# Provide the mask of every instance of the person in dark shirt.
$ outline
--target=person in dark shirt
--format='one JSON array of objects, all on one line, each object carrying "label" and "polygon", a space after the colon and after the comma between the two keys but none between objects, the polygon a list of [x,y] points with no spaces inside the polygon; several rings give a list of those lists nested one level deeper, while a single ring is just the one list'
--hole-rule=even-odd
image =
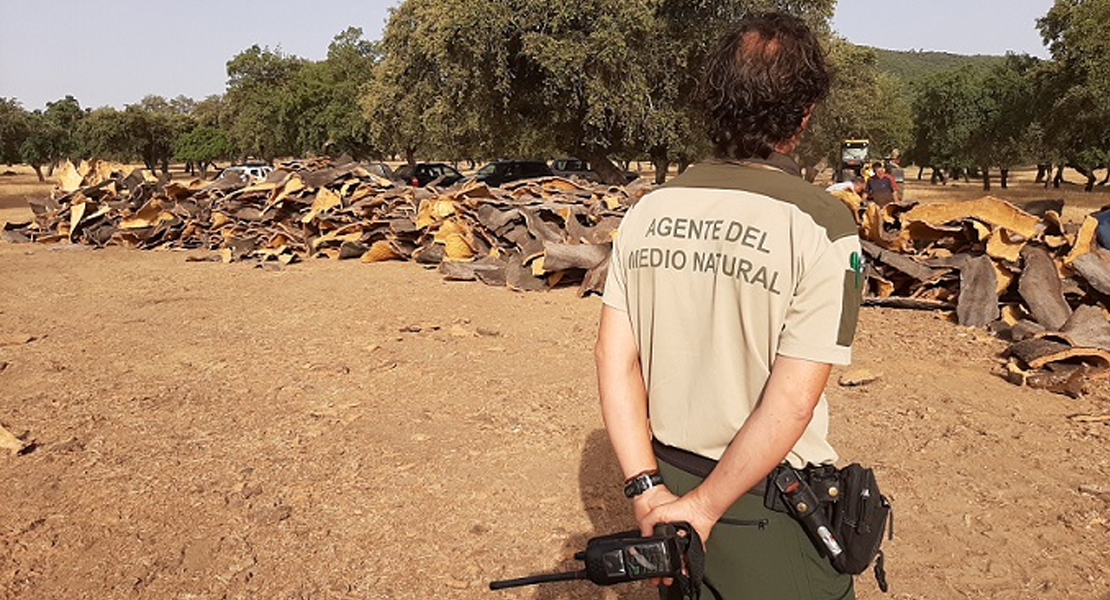
[{"label": "person in dark shirt", "polygon": [[865,202],[872,202],[880,206],[884,206],[894,201],[897,191],[897,187],[893,179],[885,170],[883,163],[879,162],[875,162],[872,166],[873,175],[868,180],[863,195]]},{"label": "person in dark shirt", "polygon": [[903,198],[903,192],[905,185],[905,173],[901,165],[900,151],[897,148],[891,151],[891,156],[887,162],[887,173],[893,178],[895,185],[896,199],[900,202]]}]

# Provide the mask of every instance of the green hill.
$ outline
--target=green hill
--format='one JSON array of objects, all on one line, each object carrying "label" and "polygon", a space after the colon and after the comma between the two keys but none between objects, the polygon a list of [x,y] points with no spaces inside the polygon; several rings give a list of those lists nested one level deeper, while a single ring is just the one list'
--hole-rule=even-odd
[{"label": "green hill", "polygon": [[1004,56],[982,55],[967,56],[935,51],[897,51],[873,48],[877,54],[879,69],[897,76],[905,82],[911,83],[921,77],[937,71],[960,68],[969,65],[989,68],[1001,64],[1006,60]]}]

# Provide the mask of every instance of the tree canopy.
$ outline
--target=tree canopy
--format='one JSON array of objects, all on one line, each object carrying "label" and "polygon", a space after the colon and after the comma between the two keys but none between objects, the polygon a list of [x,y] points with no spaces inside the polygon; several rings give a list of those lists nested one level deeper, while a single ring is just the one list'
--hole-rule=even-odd
[{"label": "tree canopy", "polygon": [[388,145],[403,149],[411,161],[417,151],[436,148],[450,156],[492,158],[503,154],[546,156],[562,152],[586,158],[609,180],[618,180],[621,174],[609,161],[609,157],[650,155],[661,160],[695,154],[704,146],[696,132],[699,126],[691,114],[694,92],[709,48],[723,30],[746,10],[776,8],[792,9],[826,32],[833,5],[831,0],[800,2],[684,2],[664,0],[631,3],[611,0],[556,4],[534,0],[408,0],[395,9],[382,36],[382,61],[364,100],[367,113]]},{"label": "tree canopy", "polygon": [[25,163],[33,167],[40,180],[44,179],[42,167],[75,155],[77,151],[76,128],[83,115],[79,104],[71,95],[60,100],[47,103],[46,109],[27,112],[17,100],[0,98],[0,161],[8,164]]},{"label": "tree canopy", "polygon": [[363,39],[362,29],[350,28],[334,37],[325,60],[316,62],[285,54],[279,49],[262,48],[256,45],[238,54],[227,63],[228,85],[222,120],[239,154],[271,160],[275,157],[322,153],[349,154],[356,158],[365,158],[376,153],[371,130],[360,107],[362,88],[370,81],[378,55],[375,44]]},{"label": "tree canopy", "polygon": [[835,164],[841,139],[869,138],[875,155],[903,149],[906,157],[924,165],[979,168],[983,173],[1031,162],[1075,165],[1087,173],[1110,162],[1110,0],[1058,0],[1037,25],[1053,59],[1042,61],[1025,56],[963,57],[942,53],[888,51],[854,45],[832,34],[829,24],[836,0],[645,0],[638,2],[595,0],[554,4],[537,0],[406,0],[393,9],[380,41],[366,40],[359,28],[348,28],[334,37],[323,60],[309,60],[255,44],[227,61],[227,93],[199,100],[149,96],[123,108],[84,109],[70,96],[29,112],[14,100],[0,99],[0,160],[48,166],[66,158],[92,157],[133,160],[165,169],[172,158],[203,166],[215,160],[346,154],[359,159],[398,155],[445,160],[576,156],[587,160],[612,183],[623,179],[613,160],[651,159],[661,180],[672,162],[683,166],[709,153],[696,101],[699,81],[709,51],[726,28],[748,11],[779,9],[801,16],[825,39],[833,72],[831,96],[814,114],[796,155],[811,177],[825,164]]},{"label": "tree canopy", "polygon": [[11,165],[22,162],[20,148],[27,136],[29,127],[27,113],[16,99],[0,98],[0,162]]},{"label": "tree canopy", "polygon": [[910,97],[907,89],[897,78],[878,69],[876,52],[872,49],[854,45],[841,38],[831,38],[829,50],[829,59],[834,73],[828,100],[816,110],[799,151],[803,165],[811,172],[823,160],[832,165],[838,165],[840,142],[845,139],[868,139],[879,154],[885,155],[896,149],[903,150],[910,144],[912,131]]},{"label": "tree canopy", "polygon": [[969,66],[988,70],[999,67],[1005,62],[1006,57],[997,55],[975,55],[969,56],[937,51],[897,51],[874,48],[869,48],[876,53],[878,69],[889,74],[910,85],[922,78],[937,72],[957,70]]},{"label": "tree canopy", "polygon": [[1041,93],[1041,108],[1044,114],[1043,127],[1046,142],[1056,158],[1091,165],[1105,165],[1110,163],[1110,0],[1057,0],[1046,16],[1038,21],[1038,26],[1053,59],[1035,73]]},{"label": "tree canopy", "polygon": [[218,160],[225,160],[234,156],[234,146],[229,136],[222,130],[209,125],[200,125],[182,135],[175,140],[174,157],[179,160],[198,165],[202,174],[206,174],[208,165]]}]

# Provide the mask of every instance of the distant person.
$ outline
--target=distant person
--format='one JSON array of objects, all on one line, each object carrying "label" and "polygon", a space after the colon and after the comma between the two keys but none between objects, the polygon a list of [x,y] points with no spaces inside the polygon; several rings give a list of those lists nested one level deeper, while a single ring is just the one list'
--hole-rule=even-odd
[{"label": "distant person", "polygon": [[905,173],[900,164],[900,151],[896,149],[892,151],[891,156],[887,163],[886,168],[887,172],[893,179],[896,187],[895,194],[897,200],[902,200],[905,183]]},{"label": "distant person", "polygon": [[862,195],[866,186],[866,180],[861,176],[856,176],[849,180],[831,185],[826,188],[826,192],[834,195],[838,192],[847,191],[851,191],[858,195]]},{"label": "distant person", "polygon": [[896,184],[886,171],[882,162],[875,162],[872,166],[872,176],[868,179],[864,190],[863,199],[867,202],[871,202],[880,206],[884,206],[895,201],[897,190]]},{"label": "distant person", "polygon": [[861,196],[866,186],[866,180],[861,176],[856,176],[851,180],[831,185],[826,188],[826,192],[839,199],[847,205],[858,218],[859,212],[862,205],[863,201]]}]

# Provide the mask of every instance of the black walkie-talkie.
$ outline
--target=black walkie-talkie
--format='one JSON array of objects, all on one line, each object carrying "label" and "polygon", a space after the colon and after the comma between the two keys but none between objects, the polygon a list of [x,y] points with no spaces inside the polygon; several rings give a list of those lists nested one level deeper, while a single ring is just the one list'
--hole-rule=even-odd
[{"label": "black walkie-talkie", "polygon": [[683,556],[690,542],[690,537],[680,537],[674,524],[657,524],[652,537],[642,537],[639,531],[628,531],[589,539],[586,549],[575,554],[575,559],[585,563],[585,568],[577,571],[543,574],[507,580],[491,582],[489,586],[491,590],[496,590],[556,581],[587,579],[597,585],[606,586],[656,577],[675,577],[681,574],[683,569]]}]

